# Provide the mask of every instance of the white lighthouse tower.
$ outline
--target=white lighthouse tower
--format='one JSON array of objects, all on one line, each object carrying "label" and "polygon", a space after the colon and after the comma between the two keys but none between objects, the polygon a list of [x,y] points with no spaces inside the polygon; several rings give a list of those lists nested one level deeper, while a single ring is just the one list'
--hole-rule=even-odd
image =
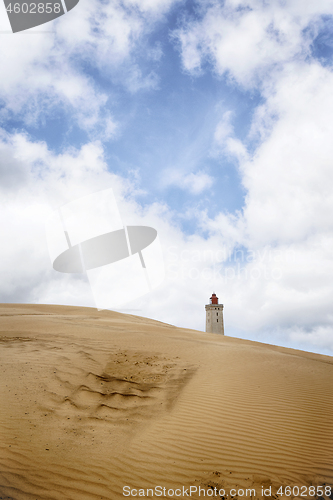
[{"label": "white lighthouse tower", "polygon": [[205,305],[206,313],[206,332],[211,333],[215,333],[219,334],[224,335],[223,309],[223,305],[218,303],[218,298],[214,292],[210,299],[210,304]]}]

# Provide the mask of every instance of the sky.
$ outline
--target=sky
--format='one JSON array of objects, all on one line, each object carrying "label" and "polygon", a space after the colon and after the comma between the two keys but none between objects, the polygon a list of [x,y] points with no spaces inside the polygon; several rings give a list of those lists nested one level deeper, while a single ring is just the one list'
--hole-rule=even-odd
[{"label": "sky", "polygon": [[112,187],[125,225],[148,225],[158,230],[166,272],[165,282],[147,295],[124,305],[123,311],[192,329],[205,330],[205,307],[213,291],[224,305],[225,335],[333,355],[333,8],[333,0],[309,2],[297,0],[80,0],[76,7],[60,18],[27,31],[12,34],[4,5],[0,2],[0,277],[0,302],[95,306],[86,275],[57,273],[52,267],[45,235],[45,220],[52,211],[74,199]]}]

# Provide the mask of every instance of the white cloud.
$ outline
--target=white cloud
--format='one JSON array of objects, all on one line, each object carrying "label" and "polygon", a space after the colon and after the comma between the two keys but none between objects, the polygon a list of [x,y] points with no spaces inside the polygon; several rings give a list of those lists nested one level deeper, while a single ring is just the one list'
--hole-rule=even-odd
[{"label": "white cloud", "polygon": [[192,173],[185,175],[182,181],[184,187],[189,190],[193,194],[199,194],[208,189],[213,185],[213,178],[207,174],[203,172],[199,172],[197,173]]},{"label": "white cloud", "polygon": [[53,34],[30,35],[17,34],[13,35],[6,35],[6,44],[0,45],[0,64],[3,69],[3,75],[0,82],[0,98],[6,106],[2,112],[2,118],[14,115],[22,118],[29,123],[38,123],[41,115],[48,114],[57,106],[72,111],[72,116],[83,129],[90,131],[102,121],[108,129],[110,121],[114,121],[108,113],[102,112],[107,100],[107,96],[96,89],[91,79],[79,72],[72,66],[68,55],[64,54],[57,45]]},{"label": "white cloud", "polygon": [[124,0],[124,4],[128,6],[135,7],[144,13],[148,13],[153,15],[156,14],[159,16],[166,13],[175,3],[180,3],[184,0]]},{"label": "white cloud", "polygon": [[173,170],[169,169],[164,174],[164,178],[163,183],[164,187],[171,186],[176,186],[195,195],[197,195],[208,189],[213,185],[214,179],[209,175],[203,171],[198,171],[200,172],[186,174],[178,170]]},{"label": "white cloud", "polygon": [[232,112],[230,111],[225,111],[222,118],[218,124],[215,131],[214,137],[215,141],[221,145],[222,145],[225,140],[230,136],[234,134],[234,129],[231,122],[232,116]]},{"label": "white cloud", "polygon": [[127,74],[123,76],[123,80],[126,84],[127,88],[131,93],[135,93],[141,90],[158,89],[159,79],[156,73],[152,70],[147,76],[143,76],[142,72],[137,65],[133,64]]},{"label": "white cloud", "polygon": [[[250,87],[256,84],[270,72],[295,58],[303,59],[310,54],[310,47],[313,37],[313,31],[318,23],[320,16],[333,14],[332,4],[329,0],[315,3],[294,0],[265,2],[261,0],[227,0],[223,3],[215,1],[208,2],[202,1],[197,2],[203,13],[200,20],[187,20],[181,29],[175,31],[174,35],[179,41],[184,69],[190,72],[200,72],[207,61],[211,61],[216,72],[220,75],[227,74],[243,86]],[[310,26],[310,31],[304,30]]]},{"label": "white cloud", "polygon": [[[80,276],[59,274],[52,270],[47,250],[44,225],[45,219],[52,210],[71,200],[89,193],[111,186],[121,198],[129,191],[127,181],[108,172],[100,143],[88,143],[78,150],[73,148],[56,155],[50,151],[44,142],[32,142],[27,136],[20,134],[10,135],[2,132],[0,144],[0,174],[1,204],[0,225],[2,237],[0,271],[2,277],[0,287],[1,300],[12,302],[16,301],[61,303],[93,305],[91,292],[86,279]],[[15,183],[12,178],[10,169],[14,169]]]},{"label": "white cloud", "polygon": [[[72,11],[47,25],[25,32],[13,34],[0,34],[1,40],[6,43],[0,44],[0,66],[2,70],[0,85],[0,99],[5,106],[1,113],[3,120],[13,115],[19,116],[29,123],[37,123],[41,115],[47,114],[57,106],[69,111],[80,127],[93,134],[100,133],[100,137],[111,137],[117,126],[114,119],[105,109],[108,98],[107,94],[98,88],[93,80],[82,71],[80,65],[88,63],[107,78],[114,79],[127,87],[132,93],[144,89],[156,88],[158,80],[154,71],[144,75],[140,68],[133,64],[131,56],[141,43],[145,44],[145,37],[177,0],[168,0],[137,2],[133,0],[105,2],[97,0],[82,0]],[[8,20],[2,3],[0,13],[3,20],[0,24],[0,28],[8,29]]]},{"label": "white cloud", "polygon": [[248,158],[248,154],[246,148],[242,142],[235,136],[235,132],[232,123],[232,111],[226,111],[223,115],[221,120],[217,125],[214,136],[213,154],[223,154],[229,157],[234,157],[239,161],[243,161]]},{"label": "white cloud", "polygon": [[56,24],[57,35],[70,55],[77,55],[95,64],[111,66],[122,62],[128,57],[138,41],[147,28],[147,21],[137,9],[125,6],[118,0],[111,2],[101,2],[97,0],[80,0],[80,4]]},{"label": "white cloud", "polygon": [[[332,126],[333,101],[330,89],[333,83],[333,73],[314,63],[307,66],[299,65],[288,67],[277,84],[275,93],[268,97],[265,107],[265,114],[278,117],[264,141],[255,154],[253,160],[242,164],[243,182],[248,192],[245,214],[248,221],[248,228],[254,240],[267,243],[276,240],[283,242],[299,241],[314,233],[329,231],[333,229],[331,214],[333,206],[332,184],[333,180],[332,160],[333,152],[331,137],[333,131]],[[260,120],[257,125],[260,131],[261,125]]]},{"label": "white cloud", "polygon": [[310,345],[315,349],[322,348],[327,354],[332,355],[333,349],[333,330],[332,326],[320,326],[307,330],[300,328],[296,328],[292,330],[289,330],[290,337],[292,341],[299,343],[304,346],[308,347]]}]

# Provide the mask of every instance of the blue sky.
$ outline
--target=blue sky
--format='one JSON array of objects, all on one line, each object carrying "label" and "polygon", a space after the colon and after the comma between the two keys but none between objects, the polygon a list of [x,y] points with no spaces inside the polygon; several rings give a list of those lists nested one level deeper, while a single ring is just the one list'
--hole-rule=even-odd
[{"label": "blue sky", "polygon": [[2,77],[0,84],[0,175],[2,213],[0,222],[3,236],[1,302],[57,303],[92,306],[90,291],[85,277],[58,275],[50,265],[43,228],[46,213],[77,197],[112,186],[127,224],[148,224],[158,229],[165,256],[166,280],[155,292],[126,307],[140,310],[137,314],[191,328],[204,330],[204,305],[214,289],[225,306],[226,334],[331,354],[333,350],[332,278],[333,208],[332,138],[333,119],[332,30],[333,2],[324,0],[312,6],[298,0],[264,2],[259,0],[192,1],[158,0],[81,0],[72,11],[49,24],[11,35],[4,7],[0,12],[0,61]]}]

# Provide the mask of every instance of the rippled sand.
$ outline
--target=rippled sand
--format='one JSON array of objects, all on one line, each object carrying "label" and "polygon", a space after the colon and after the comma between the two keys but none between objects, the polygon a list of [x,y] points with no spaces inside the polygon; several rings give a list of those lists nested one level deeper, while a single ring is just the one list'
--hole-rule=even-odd
[{"label": "rippled sand", "polygon": [[222,498],[215,493],[223,488],[230,499],[230,488],[242,489],[233,499],[240,500],[242,490],[255,488],[252,498],[262,498],[262,486],[266,489],[266,498],[283,498],[277,492],[279,486],[296,485],[306,487],[304,498],[320,498],[320,493],[309,494],[308,486],[333,485],[333,358],[175,327],[145,318],[86,308],[55,306],[2,304],[0,308],[0,500],[110,500],[123,498],[123,485],[142,493],[156,486],[178,489],[193,487],[191,499],[203,498],[194,487],[210,490],[214,498]]}]

